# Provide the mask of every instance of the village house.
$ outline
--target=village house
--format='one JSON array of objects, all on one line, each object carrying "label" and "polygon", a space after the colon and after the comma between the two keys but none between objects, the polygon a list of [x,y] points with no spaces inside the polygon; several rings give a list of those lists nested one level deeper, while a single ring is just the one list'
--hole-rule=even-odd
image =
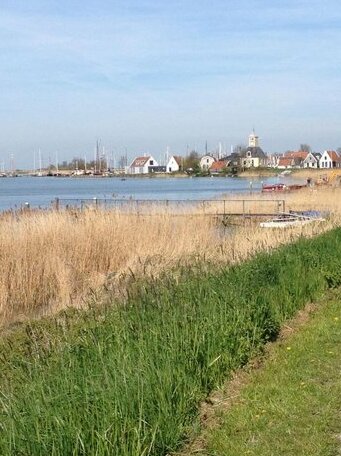
[{"label": "village house", "polygon": [[309,152],[308,151],[304,151],[298,150],[300,151],[290,151],[286,152],[284,156],[287,158],[290,158],[295,160],[295,165],[292,167],[299,168],[300,168],[304,166],[304,159],[305,161],[309,154]]},{"label": "village house", "polygon": [[267,157],[259,145],[259,138],[254,131],[249,135],[249,143],[248,147],[245,152],[241,157],[241,166],[245,168],[258,167],[267,167]]},{"label": "village house", "polygon": [[268,155],[267,166],[273,168],[277,168],[278,166],[280,155],[275,153],[273,154]]},{"label": "village house", "polygon": [[169,173],[177,172],[182,170],[182,157],[178,156],[171,156],[168,161],[167,165],[166,166],[166,172]]},{"label": "village house", "polygon": [[213,156],[209,155],[204,155],[200,160],[200,161],[199,165],[202,171],[208,171],[216,160]]},{"label": "village house", "polygon": [[131,164],[128,169],[128,174],[147,174],[153,171],[158,165],[157,161],[150,155],[148,155],[144,156],[136,157]]},{"label": "village house", "polygon": [[294,167],[294,159],[287,157],[279,157],[277,165],[278,170],[279,169],[290,169]]},{"label": "village house", "polygon": [[324,169],[335,168],[341,168],[341,158],[336,151],[324,151],[319,161],[320,168]]},{"label": "village house", "polygon": [[222,173],[227,170],[226,169],[228,165],[228,161],[224,160],[218,160],[213,163],[209,170],[211,175],[217,175]]},{"label": "village house", "polygon": [[313,168],[317,169],[319,166],[319,162],[321,158],[321,154],[319,153],[315,153],[309,152],[307,156],[303,161],[303,167],[306,168]]}]

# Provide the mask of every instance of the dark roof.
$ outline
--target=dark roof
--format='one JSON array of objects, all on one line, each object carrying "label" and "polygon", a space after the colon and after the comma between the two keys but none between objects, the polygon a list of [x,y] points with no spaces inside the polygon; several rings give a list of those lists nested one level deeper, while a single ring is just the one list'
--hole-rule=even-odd
[{"label": "dark roof", "polygon": [[251,152],[251,156],[254,158],[266,159],[267,157],[263,150],[259,147],[248,147],[243,155],[245,157],[247,156],[247,152]]},{"label": "dark roof", "polygon": [[313,157],[315,160],[315,161],[319,161],[322,155],[319,153],[314,153],[312,152],[308,154],[304,161],[306,162],[307,161],[312,161],[309,158]]},{"label": "dark roof", "polygon": [[236,161],[240,159],[241,155],[239,153],[235,152],[233,152],[233,153],[223,158],[223,160],[230,161]]}]

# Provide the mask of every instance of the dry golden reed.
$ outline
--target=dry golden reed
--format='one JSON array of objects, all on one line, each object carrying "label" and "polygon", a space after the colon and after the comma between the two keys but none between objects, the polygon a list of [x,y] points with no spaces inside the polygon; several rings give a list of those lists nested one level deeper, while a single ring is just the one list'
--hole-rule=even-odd
[{"label": "dry golden reed", "polygon": [[[82,307],[92,290],[99,290],[110,279],[119,284],[119,278],[126,273],[141,275],[146,274],[157,275],[160,271],[170,269],[180,263],[189,265],[193,259],[205,259],[218,265],[238,262],[261,250],[269,250],[277,246],[291,241],[299,236],[313,236],[338,224],[341,216],[341,191],[337,189],[324,189],[317,191],[305,191],[284,196],[287,209],[319,209],[332,210],[334,215],[329,222],[306,225],[302,228],[279,230],[265,230],[249,222],[237,228],[225,228],[214,219],[203,214],[202,208],[198,207],[186,215],[175,213],[169,208],[158,206],[154,211],[137,214],[132,212],[95,210],[26,213],[16,216],[3,216],[0,220],[0,317],[2,325],[15,321],[52,313],[69,306]],[[208,211],[212,213],[222,211],[212,204]]]}]

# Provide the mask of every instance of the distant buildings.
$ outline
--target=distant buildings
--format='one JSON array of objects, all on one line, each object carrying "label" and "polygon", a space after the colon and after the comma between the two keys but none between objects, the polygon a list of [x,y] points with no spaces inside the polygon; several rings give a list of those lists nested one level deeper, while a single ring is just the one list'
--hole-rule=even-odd
[{"label": "distant buildings", "polygon": [[293,151],[289,151],[281,155],[277,153],[267,155],[260,146],[259,136],[253,130],[248,139],[248,147],[239,146],[229,155],[224,154],[220,143],[218,152],[218,149],[211,153],[207,153],[201,157],[195,152],[184,158],[180,156],[173,155],[168,159],[168,152],[165,160],[160,164],[150,155],[136,157],[128,168],[126,172],[133,175],[155,173],[174,173],[182,171],[186,171],[189,173],[197,173],[199,168],[204,173],[208,173],[212,175],[216,175],[228,172],[232,174],[244,169],[270,167],[268,168],[288,169],[303,168],[316,169],[320,168],[322,169],[341,168],[341,155],[335,151],[328,150],[321,153],[317,153],[306,150]]},{"label": "distant buildings", "polygon": [[249,168],[254,167],[254,168],[261,167],[266,167],[268,160],[267,156],[259,145],[259,138],[254,131],[249,135],[249,144],[245,152],[242,153],[241,160],[241,166],[245,168]]},{"label": "distant buildings", "polygon": [[151,155],[146,155],[148,156],[144,156],[136,157],[131,164],[128,169],[128,174],[134,174],[132,175],[141,174],[147,174],[150,172],[152,172],[153,168],[158,167],[158,163],[157,162]]},{"label": "distant buildings", "polygon": [[337,152],[335,151],[324,151],[319,161],[320,167],[325,169],[332,168],[340,168],[341,166],[341,158]]},{"label": "distant buildings", "polygon": [[229,162],[224,160],[219,160],[214,162],[209,170],[212,175],[216,174],[220,174],[226,171]]},{"label": "distant buildings", "polygon": [[183,160],[182,157],[178,156],[171,156],[168,161],[167,165],[166,166],[166,172],[169,173],[179,172],[183,168],[182,163]]},{"label": "distant buildings", "polygon": [[201,170],[204,171],[208,171],[216,160],[216,158],[211,155],[204,155],[200,160],[199,165]]},{"label": "distant buildings", "polygon": [[126,174],[137,175],[153,173],[170,173],[177,172],[182,170],[182,157],[178,156],[172,156],[168,159],[167,163],[162,165],[157,162],[153,156],[149,155],[141,156],[135,158],[131,164],[127,169]]},{"label": "distant buildings", "polygon": [[305,159],[303,161],[303,167],[306,168],[311,168],[316,169],[319,167],[319,163],[322,155],[319,153],[317,153],[309,152]]},{"label": "distant buildings", "polygon": [[341,168],[341,158],[339,154],[335,151],[325,151],[321,154],[322,153],[317,153],[305,151],[301,151],[293,152],[290,151],[285,153],[282,157],[279,157],[278,161],[277,168],[282,169],[304,168],[317,169],[319,168],[324,169]]}]

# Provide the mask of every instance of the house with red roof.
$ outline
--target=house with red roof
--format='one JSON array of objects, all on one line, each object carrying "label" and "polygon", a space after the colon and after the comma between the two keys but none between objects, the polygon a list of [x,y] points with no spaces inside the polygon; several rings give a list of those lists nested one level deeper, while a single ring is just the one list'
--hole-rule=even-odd
[{"label": "house with red roof", "polygon": [[298,150],[300,151],[289,151],[285,153],[285,157],[295,158],[297,159],[301,159],[302,161],[306,159],[309,154],[309,152],[308,151],[304,151]]},{"label": "house with red roof", "polygon": [[224,160],[219,160],[215,162],[214,162],[209,169],[211,175],[212,174],[219,174],[225,171],[228,164],[228,162]]},{"label": "house with red roof", "polygon": [[341,168],[341,158],[336,151],[324,151],[321,157],[319,162],[320,166],[320,168],[325,169],[337,168]]},{"label": "house with red roof", "polygon": [[153,167],[157,167],[158,165],[157,161],[150,155],[148,155],[144,156],[136,157],[131,164],[128,169],[128,174],[147,174],[153,170]]},{"label": "house with red roof", "polygon": [[294,158],[283,156],[285,157],[279,157],[278,161],[277,168],[282,169],[290,169],[295,167],[295,163],[297,163]]},{"label": "house with red roof", "polygon": [[292,166],[290,167],[295,168],[299,168],[304,166],[304,162],[308,156],[309,154],[309,152],[305,151],[289,151],[284,154],[284,158],[294,160]]}]

